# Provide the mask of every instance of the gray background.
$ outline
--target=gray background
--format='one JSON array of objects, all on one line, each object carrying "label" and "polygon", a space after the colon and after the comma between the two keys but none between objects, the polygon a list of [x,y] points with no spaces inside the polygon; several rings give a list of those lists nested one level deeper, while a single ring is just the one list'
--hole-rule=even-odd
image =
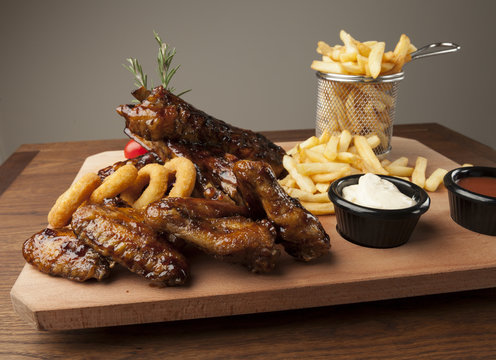
[{"label": "gray background", "polygon": [[309,64],[319,56],[315,51],[317,40],[323,40],[333,45],[339,42],[339,30],[344,29],[360,40],[386,40],[386,50],[392,50],[401,33],[406,33],[418,47],[432,42],[449,41],[462,45],[460,52],[417,61],[406,66],[406,78],[400,86],[396,123],[437,122],[496,148],[494,112],[496,102],[493,89],[495,77],[495,1],[220,1],[3,1],[0,13],[1,54],[0,107],[0,164],[21,144],[76,140],[123,138],[123,121],[115,112],[115,107],[131,100],[134,79],[122,66],[127,57],[137,57],[157,85],[155,58],[157,47],[152,35],[154,29],[178,51],[174,63],[182,65],[172,84],[180,89],[193,88],[184,98],[199,108],[234,125],[257,130],[296,129],[315,127],[316,77]]}]

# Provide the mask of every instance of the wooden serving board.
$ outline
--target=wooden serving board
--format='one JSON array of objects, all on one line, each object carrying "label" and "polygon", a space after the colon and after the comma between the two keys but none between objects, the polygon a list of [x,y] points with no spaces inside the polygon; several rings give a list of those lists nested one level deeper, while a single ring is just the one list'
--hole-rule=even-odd
[{"label": "wooden serving board", "polygon": [[[409,242],[402,246],[391,249],[373,249],[359,246],[346,241],[337,234],[335,216],[322,216],[320,220],[331,237],[332,248],[329,255],[312,263],[300,263],[284,253],[275,272],[265,275],[255,275],[238,265],[219,262],[198,252],[187,254],[191,268],[191,280],[187,286],[168,288],[151,287],[146,280],[122,268],[118,268],[109,279],[99,282],[78,283],[46,275],[26,264],[11,291],[11,299],[18,314],[38,329],[57,330],[86,328],[168,321],[274,311],[350,303],[484,288],[496,286],[496,238],[471,232],[454,223],[450,217],[447,190],[443,188],[431,194],[431,208],[421,218]],[[459,165],[414,140],[394,137],[391,159],[406,155],[412,163],[418,154],[429,159],[428,174],[438,167],[450,169]],[[123,158],[122,152],[105,152],[88,158],[77,175],[99,169]],[[289,148],[294,143],[283,143],[284,147]]]}]

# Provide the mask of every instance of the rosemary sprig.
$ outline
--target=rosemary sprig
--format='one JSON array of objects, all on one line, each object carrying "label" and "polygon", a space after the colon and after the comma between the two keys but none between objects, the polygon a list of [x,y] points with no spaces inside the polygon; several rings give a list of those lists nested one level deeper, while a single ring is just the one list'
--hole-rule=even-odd
[{"label": "rosemary sprig", "polygon": [[[158,70],[161,82],[164,88],[172,93],[175,93],[176,89],[169,85],[172,78],[180,67],[179,65],[171,69],[171,64],[176,52],[175,48],[170,49],[167,44],[163,42],[157,32],[154,31],[154,35],[159,47],[157,58],[158,66]],[[192,90],[190,89],[181,92],[175,96],[180,96]]]},{"label": "rosemary sprig", "polygon": [[[157,58],[158,66],[158,70],[161,82],[164,88],[174,94],[176,89],[170,86],[170,81],[181,65],[171,68],[171,64],[176,52],[175,48],[170,49],[167,44],[163,42],[157,32],[154,31],[154,35],[159,47]],[[128,64],[123,64],[123,66],[133,74],[135,79],[135,86],[138,88],[143,87],[147,90],[147,75],[143,73],[142,68],[137,59],[133,58],[126,59]],[[180,96],[192,90],[190,89],[175,95]]]},{"label": "rosemary sprig", "polygon": [[129,65],[123,64],[123,66],[127,69],[134,75],[135,79],[135,86],[138,88],[142,87],[147,88],[147,75],[143,73],[143,72],[142,68],[137,59],[133,58],[130,58],[126,59]]}]

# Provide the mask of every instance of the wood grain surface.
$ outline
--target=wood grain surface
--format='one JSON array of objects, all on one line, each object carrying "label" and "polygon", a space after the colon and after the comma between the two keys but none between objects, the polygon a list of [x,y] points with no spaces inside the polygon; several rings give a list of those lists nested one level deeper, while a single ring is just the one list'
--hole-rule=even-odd
[{"label": "wood grain surface", "polygon": [[[54,332],[42,332],[34,330],[13,311],[8,294],[24,264],[20,249],[21,241],[46,224],[46,214],[51,205],[49,199],[53,199],[68,186],[87,156],[101,151],[121,149],[127,140],[118,140],[22,145],[15,154],[21,159],[29,159],[23,152],[36,152],[36,156],[29,161],[15,163],[20,174],[13,179],[8,177],[10,166],[0,166],[0,185],[7,189],[0,196],[0,261],[2,265],[0,288],[0,359],[98,359],[104,356],[117,359],[144,358],[210,359],[227,358],[255,359],[268,357],[284,359],[294,358],[375,359],[494,359],[496,352],[496,288],[347,305],[330,306],[308,309],[152,324]],[[395,135],[414,138],[458,163],[471,162],[476,164],[496,166],[496,151],[437,124],[395,125]],[[268,134],[274,141],[301,140],[310,135],[312,130],[273,132]]]}]

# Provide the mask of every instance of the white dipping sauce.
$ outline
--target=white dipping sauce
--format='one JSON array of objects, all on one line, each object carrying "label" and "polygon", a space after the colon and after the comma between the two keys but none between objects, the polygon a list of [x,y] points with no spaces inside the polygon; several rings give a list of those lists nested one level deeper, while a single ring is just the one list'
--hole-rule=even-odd
[{"label": "white dipping sauce", "polygon": [[367,173],[359,178],[358,184],[345,187],[342,191],[343,198],[358,205],[372,208],[381,209],[400,209],[409,207],[415,205],[416,203],[413,199],[400,192],[394,184],[389,181],[383,179],[376,175],[371,173]]}]

